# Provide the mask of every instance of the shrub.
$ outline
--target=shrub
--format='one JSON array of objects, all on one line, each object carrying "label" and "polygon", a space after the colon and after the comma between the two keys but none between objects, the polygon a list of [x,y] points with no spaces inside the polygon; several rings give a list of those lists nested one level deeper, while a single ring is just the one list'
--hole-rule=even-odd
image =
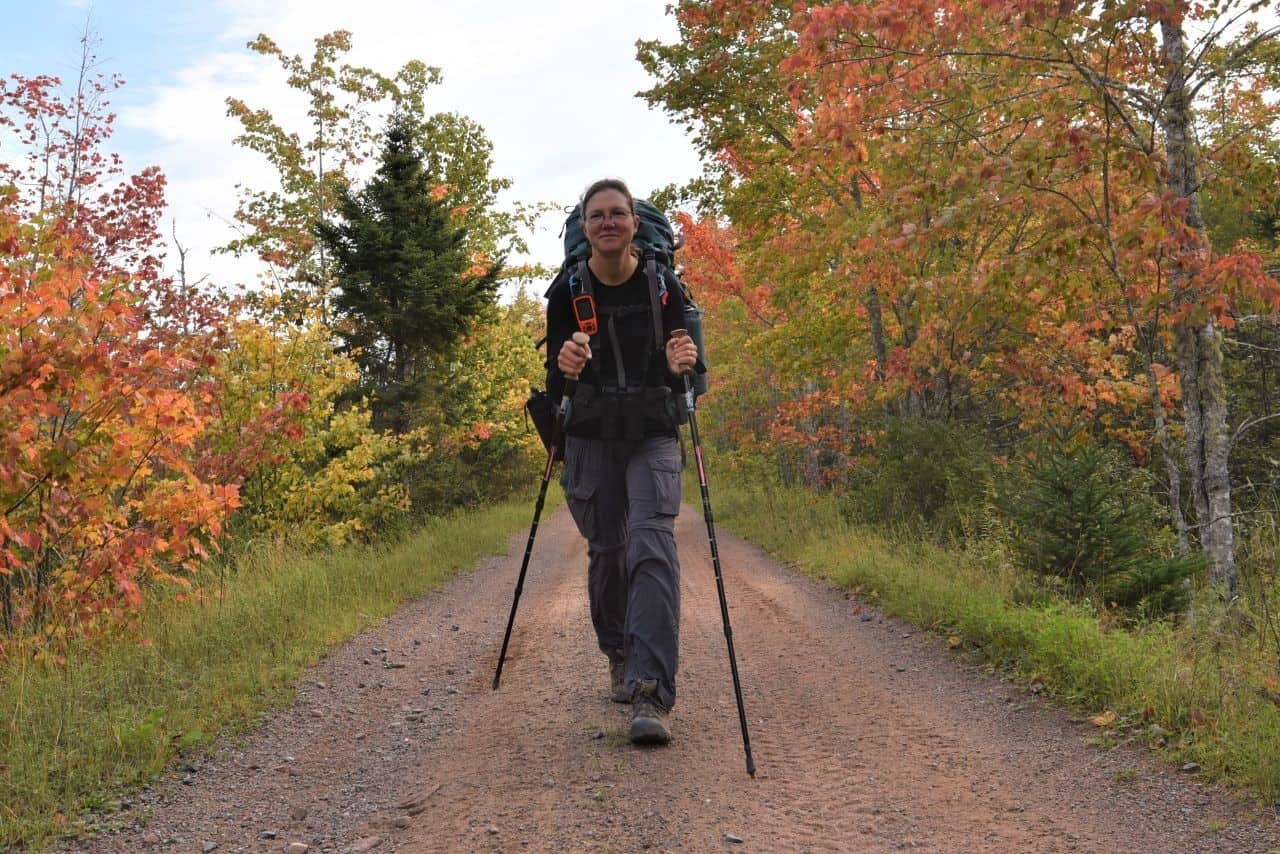
[{"label": "shrub", "polygon": [[353,361],[331,349],[331,332],[317,308],[300,310],[293,322],[284,321],[268,302],[258,318],[245,318],[234,324],[228,348],[220,354],[214,372],[219,394],[219,419],[206,437],[221,460],[222,477],[241,484],[242,512],[236,515],[231,529],[238,539],[266,538],[285,540],[298,545],[321,544],[330,546],[366,539],[398,522],[409,506],[408,491],[401,482],[402,473],[429,451],[425,439],[418,434],[396,437],[373,428],[371,412],[363,400],[344,405],[341,397],[359,375]]},{"label": "shrub", "polygon": [[977,510],[993,468],[990,451],[985,448],[980,434],[969,425],[918,418],[889,418],[883,425],[869,457],[854,467],[845,482],[842,510],[851,522],[902,525],[917,533],[930,533],[940,538],[961,536],[966,518]]},{"label": "shrub", "polygon": [[1043,443],[1012,465],[997,503],[1011,524],[1012,548],[1022,567],[1055,580],[1072,596],[1094,599],[1105,606],[1117,607],[1138,616],[1155,617],[1185,609],[1190,591],[1187,579],[1204,564],[1201,555],[1174,555],[1170,536],[1162,523],[1163,510],[1148,491],[1143,477],[1117,453],[1098,445],[1070,440]]},{"label": "shrub", "polygon": [[418,432],[430,438],[432,449],[404,473],[415,513],[433,515],[461,506],[476,506],[496,501],[536,481],[546,455],[523,410],[531,385],[541,385],[544,374],[542,353],[530,345],[543,334],[542,305],[523,291],[512,303],[499,307],[493,316],[455,346],[450,358],[427,376],[421,401],[412,409],[411,420]]}]

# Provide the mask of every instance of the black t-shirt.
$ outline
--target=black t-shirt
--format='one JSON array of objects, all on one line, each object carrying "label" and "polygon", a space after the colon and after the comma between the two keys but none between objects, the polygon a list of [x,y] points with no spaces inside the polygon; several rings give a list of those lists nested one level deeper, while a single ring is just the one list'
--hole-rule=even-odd
[{"label": "black t-shirt", "polygon": [[[602,391],[617,390],[622,379],[630,388],[668,386],[675,393],[683,393],[683,379],[668,373],[664,349],[655,348],[648,277],[642,259],[632,276],[620,285],[606,285],[593,278],[593,292],[597,309],[599,329],[591,342],[592,356],[579,380]],[[578,328],[572,309],[570,289],[566,277],[552,289],[549,296],[547,320],[547,388],[552,400],[559,401],[563,393],[564,377],[557,364],[557,357],[563,344]],[[660,300],[663,346],[672,330],[683,326],[684,301],[680,289],[671,275],[667,273],[665,286],[660,282]],[[617,353],[622,355],[620,372]]]}]

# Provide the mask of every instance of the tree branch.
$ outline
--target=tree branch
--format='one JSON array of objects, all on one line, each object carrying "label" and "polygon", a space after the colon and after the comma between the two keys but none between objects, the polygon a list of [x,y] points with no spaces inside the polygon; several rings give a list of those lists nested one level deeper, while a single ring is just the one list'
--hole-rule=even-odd
[{"label": "tree branch", "polygon": [[1229,441],[1228,448],[1233,447],[1243,434],[1246,431],[1262,423],[1276,418],[1280,418],[1280,412],[1276,412],[1246,420],[1236,430]]}]

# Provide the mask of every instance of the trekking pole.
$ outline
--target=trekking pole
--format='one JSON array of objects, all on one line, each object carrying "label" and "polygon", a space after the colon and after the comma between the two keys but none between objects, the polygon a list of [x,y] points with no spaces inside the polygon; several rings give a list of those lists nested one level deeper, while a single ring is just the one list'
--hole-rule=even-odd
[{"label": "trekking pole", "polygon": [[[577,381],[577,375],[566,375],[562,400],[558,409],[548,449],[547,460],[536,504],[532,523],[516,585],[511,609],[492,685],[493,691],[498,688],[519,601],[521,595],[548,486],[563,433],[563,429]],[[576,343],[587,346],[590,338],[580,330],[571,336]]]},{"label": "trekking pole", "polygon": [[[695,411],[695,399],[688,368],[682,371],[684,381],[685,399],[698,474],[699,483],[714,572],[732,676],[745,754],[746,768],[749,775],[754,777],[755,771],[732,634],[723,578],[714,527],[708,487]],[[686,329],[676,329],[671,332],[671,338],[688,337]]]}]

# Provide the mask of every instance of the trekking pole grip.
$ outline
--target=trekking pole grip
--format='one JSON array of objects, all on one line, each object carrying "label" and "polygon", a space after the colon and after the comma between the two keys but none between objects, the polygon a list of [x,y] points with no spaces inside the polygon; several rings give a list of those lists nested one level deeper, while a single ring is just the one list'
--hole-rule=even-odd
[{"label": "trekking pole grip", "polygon": [[[563,420],[567,412],[579,378],[579,374],[571,374],[566,372],[562,399],[559,414]],[[587,358],[591,358],[589,343],[590,339],[585,332],[579,331],[573,333],[572,340],[576,343],[586,348],[588,353]]]},{"label": "trekking pole grip", "polygon": [[[577,331],[572,334],[571,340],[575,343],[587,349],[587,358],[589,361],[591,357],[590,348],[590,338],[585,332]],[[565,371],[565,378],[576,383],[579,377],[576,373],[571,374]]]},{"label": "trekking pole grip", "polygon": [[[670,331],[670,338],[673,339],[689,338],[689,334],[688,330],[684,328],[677,328]],[[688,366],[682,366],[680,374],[687,377],[691,373],[693,365]]]}]

